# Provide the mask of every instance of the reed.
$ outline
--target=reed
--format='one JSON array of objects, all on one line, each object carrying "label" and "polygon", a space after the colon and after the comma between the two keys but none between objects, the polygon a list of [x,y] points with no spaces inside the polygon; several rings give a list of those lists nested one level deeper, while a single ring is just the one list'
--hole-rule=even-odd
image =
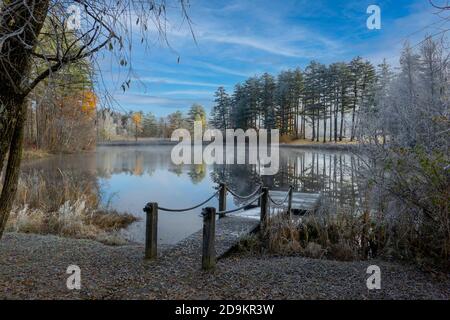
[{"label": "reed", "polygon": [[119,231],[137,220],[133,215],[126,213],[120,213],[107,207],[101,207],[96,180],[87,176],[81,176],[72,172],[65,172],[59,171],[57,177],[49,177],[38,171],[33,171],[29,173],[22,173],[19,183],[16,200],[5,230],[12,232],[34,233],[39,234],[51,234],[65,237],[90,239],[109,244],[123,244],[127,241],[121,236]]}]

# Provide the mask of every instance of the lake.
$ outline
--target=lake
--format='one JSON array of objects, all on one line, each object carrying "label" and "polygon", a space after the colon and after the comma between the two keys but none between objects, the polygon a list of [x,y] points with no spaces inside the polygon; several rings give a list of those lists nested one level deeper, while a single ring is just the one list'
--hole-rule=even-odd
[{"label": "lake", "polygon": [[[225,181],[230,188],[242,195],[250,194],[262,183],[272,189],[286,191],[291,184],[295,191],[316,193],[321,192],[329,201],[352,206],[359,200],[356,186],[354,172],[358,164],[358,159],[353,154],[337,151],[324,151],[316,149],[280,148],[280,169],[277,175],[261,177],[255,165],[174,165],[170,158],[172,146],[168,145],[164,146],[150,145],[152,146],[99,146],[95,152],[75,155],[61,155],[28,162],[23,165],[23,171],[38,170],[51,179],[57,176],[59,171],[67,171],[93,180],[97,186],[96,190],[103,203],[121,212],[128,212],[142,219],[122,231],[126,238],[135,242],[143,243],[145,236],[145,214],[143,210],[147,202],[157,202],[161,206],[171,208],[191,207],[203,201],[212,195],[220,181]],[[202,228],[201,208],[184,213],[172,213],[160,212],[158,235],[160,244],[174,244]],[[228,193],[226,208],[230,209],[239,206],[239,202]],[[218,199],[214,198],[206,206],[218,207]]]}]

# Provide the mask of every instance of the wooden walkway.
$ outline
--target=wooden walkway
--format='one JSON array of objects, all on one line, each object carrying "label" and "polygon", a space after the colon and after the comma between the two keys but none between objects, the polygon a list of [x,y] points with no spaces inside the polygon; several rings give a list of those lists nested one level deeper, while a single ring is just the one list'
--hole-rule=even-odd
[{"label": "wooden walkway", "polygon": [[[216,221],[215,248],[215,255],[217,259],[219,259],[231,251],[239,242],[243,237],[256,231],[259,227],[259,220],[236,216],[227,216]],[[168,249],[164,254],[171,256],[175,263],[180,257],[180,254],[193,257],[197,256],[199,262],[201,258],[202,252],[203,230],[199,230],[177,244],[173,247]]]},{"label": "wooden walkway", "polygon": [[[292,201],[292,210],[294,214],[303,214],[307,212],[313,212],[317,210],[320,204],[321,195],[319,194],[307,193],[293,192]],[[274,201],[278,202],[282,202],[286,195],[286,191],[276,191],[272,190],[268,192]]]},{"label": "wooden walkway", "polygon": [[[292,215],[303,215],[307,213],[313,213],[319,208],[321,200],[321,194],[315,193],[309,193],[293,192],[292,207]],[[237,214],[241,217],[260,220],[260,207],[254,207]],[[286,195],[286,191],[276,191],[272,190],[269,191],[271,198],[277,202],[282,202]],[[281,210],[273,209],[271,211],[279,211]]]},{"label": "wooden walkway", "polygon": [[[215,240],[215,249],[216,257],[219,259],[235,248],[242,238],[254,232],[259,228],[260,220],[260,207],[255,207],[248,210],[226,216],[216,221]],[[295,212],[313,212],[319,206],[320,200],[320,194],[316,194],[293,192],[292,210]],[[190,248],[197,248],[196,251],[199,256],[201,255],[202,229],[184,240],[180,245]],[[286,191],[270,191],[270,194],[273,199],[280,202],[285,199]]]},{"label": "wooden walkway", "polygon": [[[203,209],[204,222],[203,229],[195,233],[179,243],[167,254],[173,257],[174,261],[179,258],[181,252],[190,256],[202,256],[202,266],[204,270],[214,268],[216,259],[221,258],[235,248],[242,238],[254,232],[260,227],[266,225],[261,221],[266,221],[268,217],[287,209],[290,198],[291,200],[291,212],[295,215],[315,212],[320,204],[320,194],[313,194],[288,191],[271,191],[266,188],[262,188],[262,193],[250,196],[249,204],[260,198],[261,207],[255,206],[247,209],[246,205],[235,209],[219,211],[210,207]],[[226,199],[226,193],[220,191],[225,189],[220,189],[208,199],[192,208],[184,209],[171,209],[159,207],[157,203],[149,203],[144,210],[147,214],[145,257],[149,259],[157,259],[157,223],[158,209],[164,211],[181,212],[197,208],[205,204],[219,193],[219,208]]]}]

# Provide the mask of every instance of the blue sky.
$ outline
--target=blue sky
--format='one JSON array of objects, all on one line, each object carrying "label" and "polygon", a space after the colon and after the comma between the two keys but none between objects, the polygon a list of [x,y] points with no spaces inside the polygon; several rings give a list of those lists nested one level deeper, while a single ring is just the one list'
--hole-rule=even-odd
[{"label": "blue sky", "polygon": [[[406,40],[414,44],[420,41],[425,34],[434,34],[443,28],[442,15],[438,16],[427,0],[351,0],[347,1],[267,0],[190,0],[189,12],[197,42],[193,40],[186,23],[180,22],[180,13],[174,9],[168,8],[171,24],[166,32],[171,48],[155,40],[147,49],[136,41],[131,59],[133,73],[130,89],[123,93],[119,86],[127,77],[127,69],[112,65],[107,58],[100,62],[104,84],[118,103],[116,109],[122,111],[127,110],[151,112],[158,116],[164,116],[177,110],[186,112],[194,102],[204,105],[208,112],[213,104],[213,95],[218,86],[224,86],[230,93],[235,84],[251,76],[268,72],[275,75],[282,70],[297,67],[303,68],[313,59],[326,64],[339,61],[347,61],[359,54],[376,64],[386,57],[392,65],[398,64],[399,51]],[[367,7],[373,3],[381,7],[382,30],[370,30],[366,28]]]}]

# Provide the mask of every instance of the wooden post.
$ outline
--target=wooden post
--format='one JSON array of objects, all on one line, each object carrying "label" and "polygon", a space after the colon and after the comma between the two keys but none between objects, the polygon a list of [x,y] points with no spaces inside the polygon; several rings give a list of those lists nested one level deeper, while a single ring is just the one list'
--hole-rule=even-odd
[{"label": "wooden post", "polygon": [[157,259],[157,238],[158,216],[158,203],[150,203],[144,208],[144,212],[146,212],[146,228],[145,251],[145,259]]},{"label": "wooden post", "polygon": [[290,218],[291,216],[292,204],[293,192],[293,188],[294,187],[290,186],[288,197],[288,205],[287,214]]},{"label": "wooden post", "polygon": [[262,231],[265,229],[267,221],[268,210],[269,202],[269,190],[267,187],[263,187],[262,190],[261,203],[260,222],[260,227]]},{"label": "wooden post", "polygon": [[[227,188],[225,183],[220,183],[219,202],[219,211],[226,211],[226,202],[227,192]],[[225,214],[221,214],[220,213],[219,218],[221,218],[225,217]]]},{"label": "wooden post", "polygon": [[209,208],[204,208],[202,213],[203,217],[203,238],[202,261],[202,270],[209,270],[214,268],[216,263],[215,250],[215,233],[216,209],[212,207],[207,207]]},{"label": "wooden post", "polygon": [[261,207],[261,197],[259,197],[257,203],[258,207]]}]

